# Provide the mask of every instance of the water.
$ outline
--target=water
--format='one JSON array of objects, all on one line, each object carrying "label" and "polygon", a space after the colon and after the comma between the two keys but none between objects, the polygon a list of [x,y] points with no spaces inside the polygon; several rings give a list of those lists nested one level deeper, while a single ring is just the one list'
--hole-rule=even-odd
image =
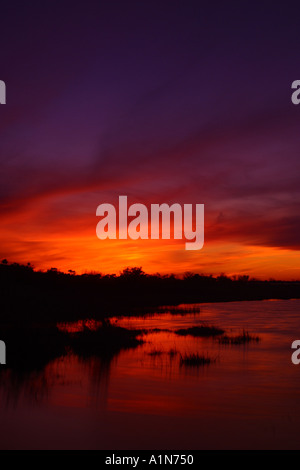
[{"label": "water", "polygon": [[[298,431],[300,424],[300,367],[291,363],[291,343],[300,337],[300,300],[278,300],[205,304],[200,306],[201,312],[177,315],[167,313],[137,318],[112,319],[119,325],[129,328],[171,330],[151,332],[144,336],[145,343],[135,349],[123,350],[110,360],[95,358],[83,360],[71,353],[48,364],[42,372],[15,379],[3,370],[0,383],[1,411],[1,433],[0,448],[5,449],[105,449],[109,450],[140,449],[300,449]],[[197,338],[175,335],[174,330],[204,323],[224,328],[227,335],[237,335],[244,329],[260,337],[260,341],[242,345],[225,345],[212,338]],[[211,364],[198,367],[185,366],[180,363],[180,355],[201,353],[213,360]]]}]

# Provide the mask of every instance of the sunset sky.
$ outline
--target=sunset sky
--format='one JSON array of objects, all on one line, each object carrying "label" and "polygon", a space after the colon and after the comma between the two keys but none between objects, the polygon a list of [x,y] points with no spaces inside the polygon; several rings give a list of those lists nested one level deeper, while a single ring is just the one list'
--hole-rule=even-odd
[{"label": "sunset sky", "polygon": [[[79,273],[92,270],[108,273],[118,272],[127,266],[142,266],[145,271],[181,274],[186,271],[219,274],[248,274],[259,278],[300,279],[300,107],[291,103],[291,83],[300,78],[299,55],[300,47],[300,16],[288,2],[229,2],[113,1],[77,2],[1,2],[1,47],[0,79],[6,82],[8,104],[0,106],[0,257],[13,262],[32,262],[37,269],[56,267],[63,270],[73,269]],[[103,202],[117,205],[119,195],[127,195],[130,203],[200,203],[205,205],[205,242],[202,251],[185,251],[183,240],[99,240],[96,236],[96,207]]]}]

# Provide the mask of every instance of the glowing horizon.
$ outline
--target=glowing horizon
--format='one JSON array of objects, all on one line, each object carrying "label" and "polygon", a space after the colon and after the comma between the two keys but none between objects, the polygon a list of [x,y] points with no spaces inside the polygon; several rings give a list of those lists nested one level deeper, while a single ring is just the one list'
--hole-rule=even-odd
[{"label": "glowing horizon", "polygon": [[[217,17],[214,5],[195,5],[195,8],[160,5],[159,13],[154,7],[144,14],[143,4],[119,7],[118,12],[108,3],[85,11],[83,23],[80,9],[73,9],[71,17],[66,6],[61,6],[62,24],[50,8],[46,16],[42,6],[36,6],[32,16],[30,6],[20,7],[11,18],[14,23],[19,18],[18,37],[11,37],[8,21],[2,28],[8,39],[1,67],[1,77],[6,81],[7,103],[0,107],[1,156],[0,173],[0,256],[14,262],[31,262],[39,269],[51,268],[116,272],[127,266],[142,266],[146,272],[181,273],[188,271],[215,274],[247,274],[260,278],[299,279],[300,229],[299,202],[299,109],[291,103],[291,84],[299,67],[291,45],[295,43],[291,18],[285,23],[280,9],[276,6],[257,17],[250,8],[242,23],[237,24],[225,5],[219,5]],[[96,208],[101,203],[114,203],[121,194],[129,195],[130,203],[153,204],[205,204],[204,248],[194,253],[184,253],[182,244],[172,241],[102,242],[96,238]],[[272,15],[281,17],[281,26],[272,27]],[[32,44],[32,30],[39,39]]]}]

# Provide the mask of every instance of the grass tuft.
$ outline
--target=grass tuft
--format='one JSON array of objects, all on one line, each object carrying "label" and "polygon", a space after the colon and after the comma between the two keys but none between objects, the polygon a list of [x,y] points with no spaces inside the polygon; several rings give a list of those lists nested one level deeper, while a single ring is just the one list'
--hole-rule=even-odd
[{"label": "grass tuft", "polygon": [[181,354],[180,361],[180,365],[183,366],[187,366],[198,367],[211,364],[211,363],[216,361],[208,356],[200,355],[197,353],[195,354],[188,354],[190,355],[185,354],[183,357]]},{"label": "grass tuft", "polygon": [[255,336],[248,333],[250,332],[243,330],[243,333],[239,335],[235,336],[231,336],[225,335],[220,338],[218,338],[219,343],[222,344],[226,344],[237,345],[246,344],[252,342],[259,342],[260,340],[259,336]]},{"label": "grass tuft", "polygon": [[196,337],[209,337],[216,336],[224,334],[225,331],[223,329],[210,325],[200,325],[202,326],[197,326],[189,328],[175,330],[175,333],[179,335],[184,336],[190,335]]}]

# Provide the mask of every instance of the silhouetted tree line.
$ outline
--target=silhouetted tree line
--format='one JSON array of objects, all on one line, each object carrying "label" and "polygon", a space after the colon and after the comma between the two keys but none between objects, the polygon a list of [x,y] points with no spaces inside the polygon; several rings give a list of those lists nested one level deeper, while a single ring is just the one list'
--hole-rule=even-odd
[{"label": "silhouetted tree line", "polygon": [[249,276],[240,276],[228,277],[223,274],[216,277],[187,272],[182,279],[174,275],[146,274],[140,267],[126,268],[119,275],[111,274],[104,275],[94,272],[78,275],[72,270],[65,273],[53,268],[45,272],[35,270],[31,264],[23,265],[2,260],[0,264],[1,304],[0,315],[0,323],[16,322],[25,324],[29,322],[52,322],[73,320],[90,317],[102,319],[114,315],[126,315],[149,312],[159,305],[176,305],[182,303],[192,303],[249,300],[300,298],[300,281],[277,281],[273,280],[263,281],[249,278]]}]

